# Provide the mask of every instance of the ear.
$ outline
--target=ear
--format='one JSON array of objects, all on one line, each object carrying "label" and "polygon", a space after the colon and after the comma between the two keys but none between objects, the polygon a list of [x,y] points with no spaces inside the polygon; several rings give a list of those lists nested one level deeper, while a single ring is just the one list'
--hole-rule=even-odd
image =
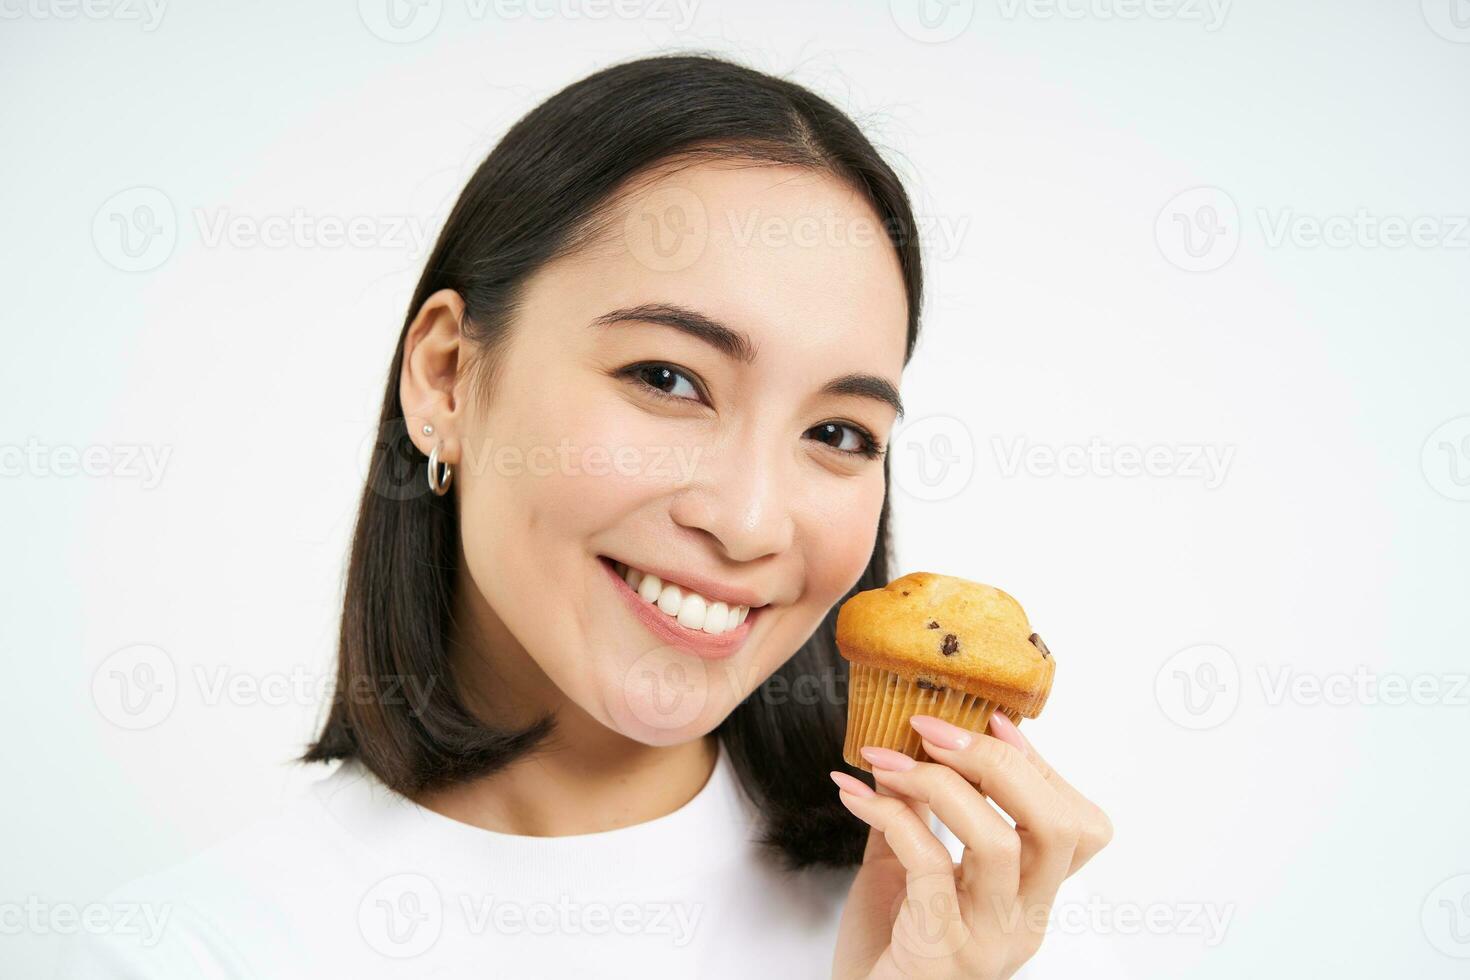
[{"label": "ear", "polygon": [[[466,305],[456,290],[442,289],[427,298],[406,333],[399,385],[399,394],[408,434],[415,446],[427,456],[436,443],[440,448],[439,458],[445,462],[457,462],[459,450],[458,430],[463,405],[461,369],[462,362],[461,329]],[[432,425],[433,433],[425,435],[425,425]]]}]

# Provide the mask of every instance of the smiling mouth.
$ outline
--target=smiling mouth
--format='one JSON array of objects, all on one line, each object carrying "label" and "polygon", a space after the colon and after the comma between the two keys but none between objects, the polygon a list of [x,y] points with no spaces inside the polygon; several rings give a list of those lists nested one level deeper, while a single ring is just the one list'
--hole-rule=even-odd
[{"label": "smiling mouth", "polygon": [[719,600],[672,583],[606,556],[597,556],[599,561],[636,616],[653,632],[669,643],[706,657],[721,657],[735,652],[745,641],[754,622],[768,605],[747,606]]}]

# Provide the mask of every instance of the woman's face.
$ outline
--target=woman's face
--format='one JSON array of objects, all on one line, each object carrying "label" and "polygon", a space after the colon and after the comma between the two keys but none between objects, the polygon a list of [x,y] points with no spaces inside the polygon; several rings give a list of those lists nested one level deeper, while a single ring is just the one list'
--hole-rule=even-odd
[{"label": "woman's face", "polygon": [[885,489],[882,457],[863,450],[887,445],[906,342],[907,302],[897,258],[869,204],[832,177],[792,168],[713,163],[646,180],[623,196],[606,237],[542,269],[529,282],[484,402],[474,403],[462,382],[453,412],[431,411],[444,456],[453,462],[464,555],[457,621],[476,637],[464,645],[485,659],[475,675],[478,698],[498,712],[528,708],[579,709],[605,727],[650,746],[680,743],[708,733],[800,646],[862,574],[873,550]]}]

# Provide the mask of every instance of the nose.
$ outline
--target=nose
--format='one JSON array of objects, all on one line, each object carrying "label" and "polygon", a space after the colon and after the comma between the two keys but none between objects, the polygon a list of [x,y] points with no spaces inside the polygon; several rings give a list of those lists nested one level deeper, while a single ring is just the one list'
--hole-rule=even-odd
[{"label": "nose", "polygon": [[769,434],[760,437],[752,433],[750,438],[728,441],[716,446],[703,446],[689,482],[677,491],[670,510],[675,524],[709,536],[728,559],[745,563],[781,553],[792,546],[795,530],[790,458],[772,446]]}]

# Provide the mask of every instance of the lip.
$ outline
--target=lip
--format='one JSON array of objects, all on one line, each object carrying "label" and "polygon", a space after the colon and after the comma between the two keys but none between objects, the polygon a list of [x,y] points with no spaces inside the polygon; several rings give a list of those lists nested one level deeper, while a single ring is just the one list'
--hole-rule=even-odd
[{"label": "lip", "polygon": [[666,643],[705,659],[723,659],[733,655],[743,646],[749,635],[751,627],[762,611],[763,607],[752,608],[742,623],[734,629],[714,635],[685,627],[634,592],[613,566],[611,559],[599,555],[597,560],[630,610],[653,634]]}]

